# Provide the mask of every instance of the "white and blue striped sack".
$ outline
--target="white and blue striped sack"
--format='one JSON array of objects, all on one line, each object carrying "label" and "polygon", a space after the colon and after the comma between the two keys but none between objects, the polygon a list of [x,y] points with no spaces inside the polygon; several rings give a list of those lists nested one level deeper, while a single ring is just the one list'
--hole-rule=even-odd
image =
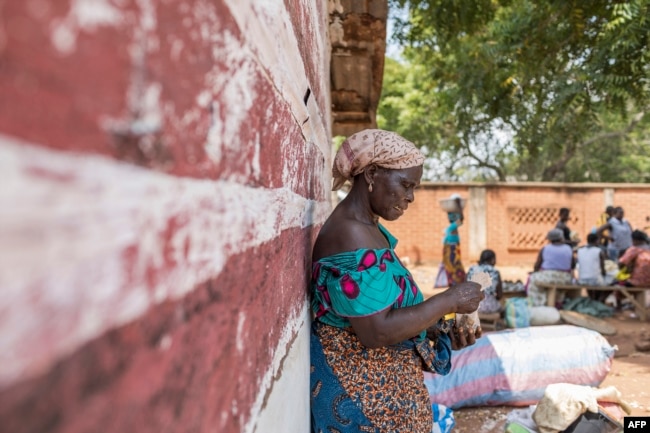
[{"label": "white and blue striped sack", "polygon": [[542,397],[548,384],[565,383],[597,387],[605,378],[610,370],[616,349],[599,332],[572,325],[555,325],[510,329],[485,334],[472,345],[452,353],[450,374],[444,376],[425,372],[424,376],[431,402],[440,404],[452,409],[474,406],[496,406],[500,405],[523,406],[536,404]]}]

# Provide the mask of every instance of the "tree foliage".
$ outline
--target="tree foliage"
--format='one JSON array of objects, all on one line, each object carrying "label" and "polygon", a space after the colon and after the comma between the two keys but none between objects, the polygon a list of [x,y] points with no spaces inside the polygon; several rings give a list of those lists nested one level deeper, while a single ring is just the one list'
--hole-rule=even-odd
[{"label": "tree foliage", "polygon": [[464,177],[507,180],[650,182],[650,86],[650,0],[619,2],[604,0],[583,1],[481,0],[391,0],[391,8],[403,8],[408,14],[398,20],[394,37],[404,48],[402,61],[387,59],[383,94],[378,112],[380,125],[398,131],[428,151],[446,169],[430,170],[431,177]]}]

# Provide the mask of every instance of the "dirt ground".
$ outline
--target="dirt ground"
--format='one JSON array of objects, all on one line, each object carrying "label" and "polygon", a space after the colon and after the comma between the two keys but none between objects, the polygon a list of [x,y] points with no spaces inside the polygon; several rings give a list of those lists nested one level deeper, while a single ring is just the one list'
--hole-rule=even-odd
[{"label": "dirt ground", "polygon": [[[632,407],[632,416],[650,416],[650,351],[644,352],[636,350],[635,343],[650,340],[650,321],[642,322],[629,310],[619,311],[613,316],[604,320],[615,327],[617,331],[615,335],[605,337],[611,345],[618,348],[612,364],[611,370],[600,387],[613,386],[621,392],[623,399]],[[457,423],[453,433],[500,433],[505,431],[506,416],[516,407],[495,406],[497,407],[485,407],[465,408],[454,410],[454,416]],[[411,264],[409,268],[422,291],[428,296],[436,292],[433,286],[438,269],[438,264],[427,264],[415,265]],[[518,280],[525,281],[529,270],[524,268],[516,267],[496,267],[501,271],[502,279],[514,281]]]}]

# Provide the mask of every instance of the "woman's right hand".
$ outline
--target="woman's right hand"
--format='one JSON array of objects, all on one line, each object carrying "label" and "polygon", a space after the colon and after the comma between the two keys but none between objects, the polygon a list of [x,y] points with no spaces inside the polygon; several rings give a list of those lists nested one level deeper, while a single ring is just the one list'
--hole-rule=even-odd
[{"label": "woman's right hand", "polygon": [[448,289],[449,295],[455,300],[456,306],[456,313],[465,314],[471,313],[477,310],[479,305],[480,301],[484,299],[484,294],[481,290],[481,285],[474,282],[463,282],[452,286]]}]

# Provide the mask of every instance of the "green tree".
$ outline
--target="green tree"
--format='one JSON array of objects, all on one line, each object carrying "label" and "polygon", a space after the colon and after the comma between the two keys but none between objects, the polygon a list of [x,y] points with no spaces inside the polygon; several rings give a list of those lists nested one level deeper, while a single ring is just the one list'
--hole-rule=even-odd
[{"label": "green tree", "polygon": [[391,0],[391,8],[404,8],[408,13],[405,19],[398,19],[395,37],[404,47],[402,63],[387,61],[383,94],[379,109],[379,120],[425,148],[432,157],[441,159],[449,172],[477,178],[576,181],[650,182],[649,121],[650,0],[622,2],[607,1]]}]

